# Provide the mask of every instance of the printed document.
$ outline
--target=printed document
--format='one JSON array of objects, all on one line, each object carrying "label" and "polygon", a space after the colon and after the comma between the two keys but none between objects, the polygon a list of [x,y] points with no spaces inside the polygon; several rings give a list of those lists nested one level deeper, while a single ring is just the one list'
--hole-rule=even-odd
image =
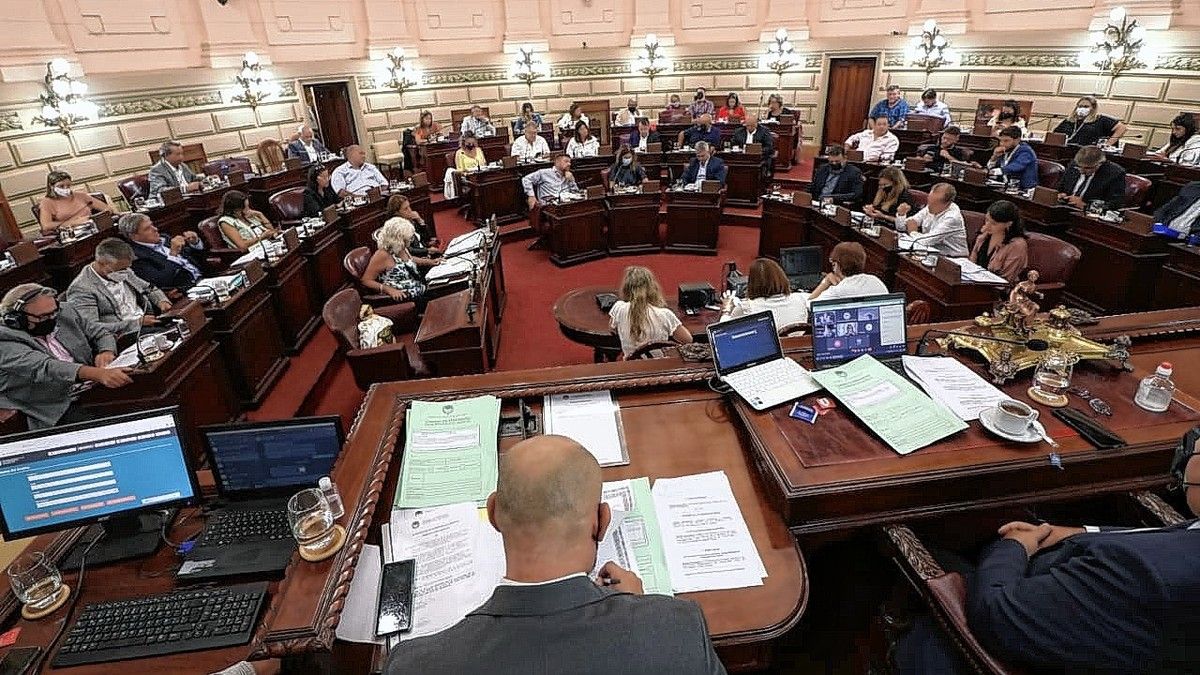
[{"label": "printed document", "polygon": [[963,258],[947,257],[946,259],[960,267],[963,280],[977,283],[996,284],[1007,285],[1008,281],[967,258]]},{"label": "printed document", "polygon": [[466,502],[483,502],[496,487],[498,471],[498,436],[500,400],[492,395],[441,402],[414,401],[406,415],[404,448],[399,483],[394,504],[396,508],[419,508]]},{"label": "printed document", "polygon": [[672,584],[668,573],[661,533],[648,478],[641,477],[603,483],[602,500],[608,504],[614,513],[623,513],[619,528],[619,535],[629,547],[637,564],[625,568],[636,572],[642,582],[645,593],[651,594],[672,595]]},{"label": "printed document", "polygon": [[632,544],[626,536],[621,526],[627,514],[623,511],[611,510],[611,520],[604,536],[598,545],[596,561],[590,576],[594,579],[598,577],[601,569],[605,564],[611,561],[623,568],[636,572],[637,566],[636,555],[632,548]]},{"label": "printed document", "polygon": [[630,464],[623,437],[619,407],[613,399],[610,391],[588,392],[555,394],[545,396],[543,417],[546,434],[555,434],[570,437],[590,452],[602,467]]},{"label": "printed document", "polygon": [[907,373],[922,386],[930,398],[946,407],[963,421],[977,420],[981,411],[993,408],[1001,401],[1010,400],[1009,396],[991,384],[965,364],[952,357],[923,357],[906,355],[901,358]]}]

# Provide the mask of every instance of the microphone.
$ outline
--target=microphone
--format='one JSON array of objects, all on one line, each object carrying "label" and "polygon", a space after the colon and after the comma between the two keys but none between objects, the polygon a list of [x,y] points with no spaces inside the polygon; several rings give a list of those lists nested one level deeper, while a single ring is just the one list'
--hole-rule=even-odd
[{"label": "microphone", "polygon": [[1020,340],[968,333],[959,331],[952,331],[937,329],[929,329],[923,333],[917,344],[916,356],[926,356],[929,335],[936,333],[949,336],[960,336],[1021,346],[1035,352],[1047,351],[1049,344],[1046,340],[1038,338],[1032,338],[1024,340]]}]

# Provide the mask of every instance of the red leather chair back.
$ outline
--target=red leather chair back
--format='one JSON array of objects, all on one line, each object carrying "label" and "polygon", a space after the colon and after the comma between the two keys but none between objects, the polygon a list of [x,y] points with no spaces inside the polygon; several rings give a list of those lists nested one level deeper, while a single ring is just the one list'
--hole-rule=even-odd
[{"label": "red leather chair back", "polygon": [[906,323],[910,325],[927,323],[930,319],[931,315],[931,308],[928,302],[924,300],[915,300],[907,304],[906,309]]},{"label": "red leather chair back", "polygon": [[139,174],[123,179],[117,183],[117,187],[128,204],[132,207],[135,197],[141,197],[143,200],[149,196],[149,185],[148,174]]},{"label": "red leather chair back", "polygon": [[275,192],[267,199],[272,211],[272,220],[277,223],[296,220],[303,218],[304,202],[304,187],[294,187]]},{"label": "red leather chair back", "polygon": [[1041,233],[1027,232],[1028,242],[1028,267],[1039,272],[1038,285],[1067,284],[1081,257],[1081,252],[1077,247],[1061,239]]},{"label": "red leather chair back", "polygon": [[205,245],[209,250],[222,249],[228,249],[228,245],[222,237],[221,231],[218,222],[219,216],[211,216],[200,221],[197,227],[198,233],[203,240]]},{"label": "red leather chair back", "polygon": [[968,250],[972,247],[984,224],[985,220],[985,214],[980,212],[974,211],[962,210],[961,213],[963,217],[966,233]]},{"label": "red leather chair back", "polygon": [[1066,168],[1060,163],[1049,160],[1038,159],[1038,183],[1040,186],[1057,189],[1061,181],[1062,175]]},{"label": "red leather chair back", "polygon": [[353,277],[355,283],[358,283],[366,269],[372,255],[372,253],[368,247],[356,247],[346,254],[343,260],[343,265],[346,272]]},{"label": "red leather chair back", "polygon": [[914,204],[914,208],[913,213],[927,206],[929,194],[925,191],[910,189],[909,194],[911,197]]},{"label": "red leather chair back", "polygon": [[1151,185],[1151,180],[1138,175],[1126,173],[1125,178],[1125,199],[1124,206],[1131,208],[1138,208],[1142,206],[1146,203]]},{"label": "red leather chair back", "polygon": [[338,343],[339,351],[345,352],[359,349],[359,336],[358,325],[362,299],[357,290],[353,288],[347,288],[337,292],[328,299],[323,308],[322,313],[323,321],[333,334]]}]

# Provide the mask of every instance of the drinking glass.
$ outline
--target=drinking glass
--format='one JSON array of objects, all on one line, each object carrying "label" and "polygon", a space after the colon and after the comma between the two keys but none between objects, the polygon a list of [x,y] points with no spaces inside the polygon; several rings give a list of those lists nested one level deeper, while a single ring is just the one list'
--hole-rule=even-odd
[{"label": "drinking glass", "polygon": [[151,334],[143,335],[138,338],[138,350],[142,358],[147,362],[157,361],[163,354],[155,335]]},{"label": "drinking glass", "polygon": [[1033,378],[1033,385],[1028,391],[1029,395],[1036,401],[1049,406],[1058,407],[1066,405],[1068,401],[1067,392],[1070,387],[1073,367],[1079,359],[1078,355],[1056,349],[1051,349],[1046,352],[1041,361],[1037,366]]},{"label": "drinking glass", "polygon": [[37,611],[47,608],[56,600],[62,586],[61,574],[41,551],[24,553],[11,563],[7,571],[10,581],[10,585],[19,599],[32,610]]},{"label": "drinking glass", "polygon": [[309,488],[296,493],[287,503],[287,515],[291,530],[301,549],[311,555],[318,555],[324,552],[334,540],[334,519],[332,511],[323,493],[318,488]]}]

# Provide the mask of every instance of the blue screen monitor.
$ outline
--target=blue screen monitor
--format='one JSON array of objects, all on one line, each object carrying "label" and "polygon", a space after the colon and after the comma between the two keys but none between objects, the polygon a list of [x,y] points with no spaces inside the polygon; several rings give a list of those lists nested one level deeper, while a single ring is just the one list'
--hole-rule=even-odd
[{"label": "blue screen monitor", "polygon": [[765,311],[710,325],[708,330],[716,371],[722,376],[779,359],[783,356],[772,312]]},{"label": "blue screen monitor", "polygon": [[219,494],[225,498],[259,498],[278,495],[290,496],[299,490],[317,486],[319,479],[330,474],[341,449],[343,440],[340,418],[336,416],[321,416],[265,422],[231,424],[201,427],[200,431]]}]

